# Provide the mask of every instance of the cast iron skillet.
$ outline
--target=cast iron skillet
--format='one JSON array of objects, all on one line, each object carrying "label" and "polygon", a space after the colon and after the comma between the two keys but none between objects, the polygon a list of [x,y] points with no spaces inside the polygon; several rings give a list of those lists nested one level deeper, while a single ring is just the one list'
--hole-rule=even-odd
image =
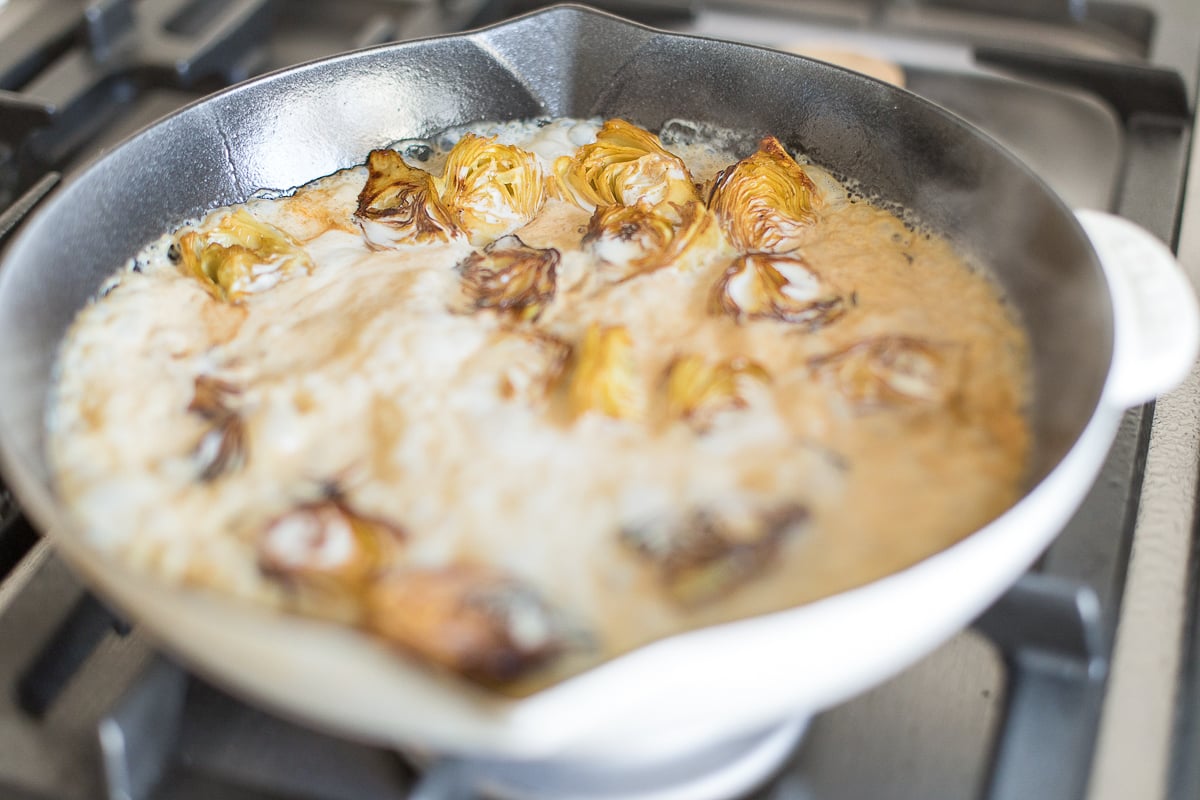
[{"label": "cast iron skillet", "polygon": [[[971,619],[1036,557],[1082,497],[1100,464],[1124,404],[1151,396],[1105,399],[1114,342],[1114,311],[1098,257],[1074,216],[1038,179],[990,140],[944,111],[902,90],[820,63],[758,48],[657,32],[579,7],[559,7],[470,34],[375,48],[282,71],[214,95],[148,128],[90,166],[46,203],[9,247],[0,272],[0,367],[0,438],[5,476],[29,512],[84,578],[191,666],[262,703],[359,736],[509,756],[618,751],[641,740],[698,742],[826,707],[902,668]],[[55,350],[69,321],[111,272],[153,238],[210,209],[244,200],[261,189],[287,189],[363,160],[370,149],[475,120],[619,115],[654,130],[677,118],[773,134],[837,173],[856,178],[862,191],[904,206],[994,273],[1029,329],[1034,344],[1032,422],[1036,442],[1025,499],[998,520],[944,553],[882,581],[819,603],[658,642],[521,701],[501,700],[425,672],[353,633],[177,591],[130,572],[86,546],[70,528],[55,498],[43,450],[43,413]]]}]

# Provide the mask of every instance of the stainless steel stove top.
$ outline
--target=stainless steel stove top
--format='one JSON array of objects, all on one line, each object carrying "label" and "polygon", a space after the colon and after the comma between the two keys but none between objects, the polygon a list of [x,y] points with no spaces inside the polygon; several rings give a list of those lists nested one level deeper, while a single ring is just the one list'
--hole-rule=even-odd
[{"label": "stainless steel stove top", "polygon": [[[1200,667],[1196,666],[1191,552],[1200,445],[1200,374],[1152,408],[1129,411],[1099,481],[1083,507],[1038,565],[976,624],[897,679],[817,718],[780,773],[753,797],[792,800],[847,798],[1183,798],[1200,792]],[[1200,7],[1191,0],[1133,0],[1129,2],[954,0],[610,0],[596,4],[669,28],[787,48],[819,44],[884,56],[903,65],[910,88],[978,124],[1036,168],[1073,205],[1114,209],[1173,243],[1195,279],[1200,271],[1200,156],[1185,186],[1200,71]],[[87,594],[0,495],[0,680],[10,690],[0,702],[0,797],[43,798],[423,798],[461,796],[461,788],[431,783],[405,758],[298,726],[247,706],[180,670]],[[527,3],[498,0],[278,0],[101,0],[92,3],[0,0],[0,238],[65,173],[148,122],[204,93],[262,71],[368,44],[455,30],[528,8]]]}]

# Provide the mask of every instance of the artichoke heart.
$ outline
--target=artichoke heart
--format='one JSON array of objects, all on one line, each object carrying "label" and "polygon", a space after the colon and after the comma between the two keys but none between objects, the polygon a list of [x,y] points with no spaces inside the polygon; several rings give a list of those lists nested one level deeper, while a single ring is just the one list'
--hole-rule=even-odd
[{"label": "artichoke heart", "polygon": [[262,531],[257,542],[259,568],[265,573],[298,588],[335,596],[349,596],[362,594],[371,580],[395,561],[405,535],[399,527],[383,520],[366,518],[352,511],[340,500],[330,499],[296,508],[271,521]]},{"label": "artichoke heart", "polygon": [[667,417],[673,420],[685,420],[701,431],[710,427],[716,415],[723,411],[744,408],[745,404],[743,381],[747,379],[769,380],[767,372],[760,366],[743,358],[736,358],[728,361],[713,363],[697,355],[688,355],[676,359],[668,366],[665,379]]},{"label": "artichoke heart", "polygon": [[463,291],[475,309],[492,309],[520,320],[535,321],[554,297],[556,289],[556,272],[560,259],[558,251],[552,248],[539,249],[526,246],[516,235],[509,235],[492,242],[482,252],[476,251],[459,264]]},{"label": "artichoke heart", "polygon": [[793,255],[785,256],[756,253],[739,257],[723,274],[714,287],[710,302],[710,311],[715,314],[727,314],[741,321],[745,319],[773,319],[807,326],[811,330],[822,328],[842,317],[847,311],[846,300],[827,286],[817,273],[800,257]]},{"label": "artichoke heart", "polygon": [[785,539],[802,529],[809,518],[808,510],[797,504],[787,504],[764,511],[736,514],[699,510],[672,518],[664,518],[645,524],[625,526],[620,533],[620,540],[653,569],[665,593],[680,606],[695,607],[721,599],[737,588],[765,572],[774,561]]},{"label": "artichoke heart", "polygon": [[404,246],[446,243],[462,236],[449,211],[442,204],[435,178],[425,171],[408,166],[400,153],[389,149],[378,149],[370,152],[367,160],[368,178],[358,197],[358,204],[354,219],[362,230],[366,243],[377,250]]},{"label": "artichoke heart", "polygon": [[712,223],[712,216],[700,202],[694,201],[681,206],[666,202],[655,207],[642,200],[628,206],[614,205],[596,207],[582,242],[601,262],[616,271],[618,280],[624,280],[657,270],[673,263],[681,267],[690,249],[701,255],[706,245],[715,244],[716,228]]},{"label": "artichoke heart", "polygon": [[838,351],[809,359],[808,367],[816,375],[831,381],[854,410],[862,412],[907,405],[942,405],[949,399],[955,388],[945,353],[930,342],[906,336],[892,335],[862,340]]},{"label": "artichoke heart", "polygon": [[176,241],[182,268],[201,282],[212,296],[218,299],[236,302],[253,293],[264,291],[297,272],[312,273],[313,263],[301,245],[284,232],[256,218],[244,209],[239,209],[222,218],[214,228],[205,232],[190,229],[179,235]]},{"label": "artichoke heart", "polygon": [[222,379],[208,375],[199,375],[194,380],[193,398],[189,404],[187,411],[198,415],[210,425],[194,447],[191,456],[198,473],[197,477],[202,482],[209,482],[239,469],[246,461],[247,438],[243,420],[236,407],[241,393],[240,388]]},{"label": "artichoke heart", "polygon": [[447,157],[443,179],[444,189],[441,200],[473,245],[479,245],[510,233],[531,221],[541,208],[546,198],[546,179],[538,158],[532,153],[514,146],[497,143],[495,138],[466,134],[451,150]]},{"label": "artichoke heart", "polygon": [[653,207],[666,202],[683,204],[700,199],[690,173],[681,159],[667,151],[656,136],[637,126],[620,119],[609,119],[600,130],[594,142],[580,148],[574,156],[561,156],[555,161],[554,170],[567,196],[582,208],[591,211],[600,206],[632,206],[642,201]]},{"label": "artichoke heart", "polygon": [[756,152],[718,173],[706,188],[707,204],[717,217],[723,230],[737,249],[744,252],[785,253],[799,247],[807,230],[816,220],[815,202],[817,191],[815,184],[775,137],[767,137],[761,141]]},{"label": "artichoke heart", "polygon": [[588,329],[574,356],[568,379],[567,398],[571,417],[576,418],[591,410],[616,419],[635,419],[641,417],[643,400],[639,391],[632,339],[624,327],[602,327],[594,322]]},{"label": "artichoke heart", "polygon": [[413,568],[394,571],[373,584],[366,599],[366,626],[383,638],[421,657],[477,682],[494,687],[509,684],[541,668],[571,647],[573,635],[560,614],[530,587],[507,575],[478,566],[454,565],[438,568]]}]

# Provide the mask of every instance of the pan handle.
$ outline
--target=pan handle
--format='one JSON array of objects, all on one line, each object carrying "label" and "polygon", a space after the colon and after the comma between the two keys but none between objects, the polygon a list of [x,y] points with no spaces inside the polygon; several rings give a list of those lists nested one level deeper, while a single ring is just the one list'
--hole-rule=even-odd
[{"label": "pan handle", "polygon": [[1104,212],[1082,210],[1075,213],[1096,250],[1108,281],[1114,309],[1115,337],[1113,360],[1104,394],[1106,400],[1119,407],[1128,408],[1147,402],[1177,386],[1188,374],[1200,351],[1200,309],[1191,280],[1169,249],[1157,238],[1132,222]]}]

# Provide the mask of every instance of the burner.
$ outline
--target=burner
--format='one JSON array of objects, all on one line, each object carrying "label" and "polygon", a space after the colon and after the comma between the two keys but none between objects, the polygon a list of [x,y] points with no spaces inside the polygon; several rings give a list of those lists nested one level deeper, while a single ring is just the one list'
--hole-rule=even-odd
[{"label": "burner", "polygon": [[486,796],[506,800],[708,800],[723,800],[742,796],[766,782],[793,753],[808,723],[799,720],[759,733],[680,754],[639,756],[602,761],[582,761],[558,760],[519,762],[480,760],[449,760],[433,763],[411,795],[411,800],[451,800],[462,796],[462,791],[474,788]]}]

